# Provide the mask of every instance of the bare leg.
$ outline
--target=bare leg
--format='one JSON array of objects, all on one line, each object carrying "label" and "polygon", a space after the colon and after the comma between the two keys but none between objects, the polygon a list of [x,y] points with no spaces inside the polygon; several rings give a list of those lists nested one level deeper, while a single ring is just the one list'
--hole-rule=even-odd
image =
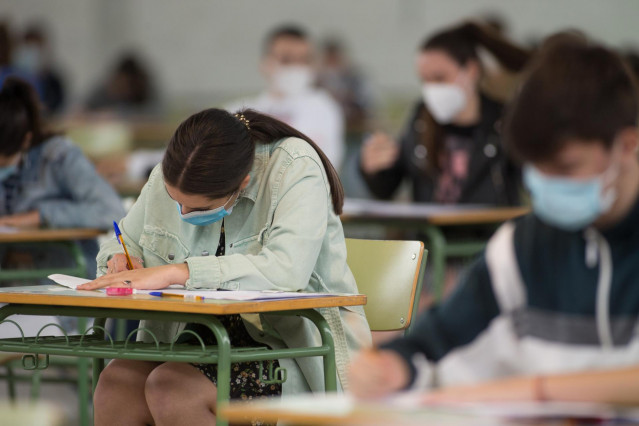
[{"label": "bare leg", "polygon": [[215,425],[215,418],[216,400],[217,390],[215,385],[203,374],[196,368],[186,363],[166,362],[152,371],[146,383],[145,392],[147,403],[156,425]]},{"label": "bare leg", "polygon": [[145,399],[144,390],[149,373],[160,364],[155,362],[137,361],[118,359],[110,362],[101,374],[96,389],[94,397],[94,412],[95,426],[103,426],[146,425],[153,424],[153,420]]}]

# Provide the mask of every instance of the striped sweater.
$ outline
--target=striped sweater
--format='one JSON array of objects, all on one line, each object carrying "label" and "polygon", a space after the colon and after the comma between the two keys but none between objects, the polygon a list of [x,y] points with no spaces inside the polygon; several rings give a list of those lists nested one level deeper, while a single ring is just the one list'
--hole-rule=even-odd
[{"label": "striped sweater", "polygon": [[411,386],[417,388],[467,384],[514,375],[545,374],[629,365],[639,363],[639,204],[638,200],[627,216],[611,228],[601,231],[591,228],[575,232],[563,231],[545,224],[532,214],[503,225],[490,240],[485,251],[464,274],[454,293],[440,305],[433,307],[421,316],[410,334],[383,346],[397,352],[408,361],[411,372]]}]

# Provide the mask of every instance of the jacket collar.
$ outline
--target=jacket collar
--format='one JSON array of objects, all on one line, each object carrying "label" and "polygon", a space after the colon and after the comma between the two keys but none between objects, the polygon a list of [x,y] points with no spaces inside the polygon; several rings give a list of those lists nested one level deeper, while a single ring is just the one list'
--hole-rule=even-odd
[{"label": "jacket collar", "polygon": [[250,178],[249,185],[240,192],[239,197],[247,198],[255,202],[257,197],[261,182],[266,171],[270,155],[271,144],[266,144],[258,142],[257,143],[254,162],[251,170],[249,174]]}]

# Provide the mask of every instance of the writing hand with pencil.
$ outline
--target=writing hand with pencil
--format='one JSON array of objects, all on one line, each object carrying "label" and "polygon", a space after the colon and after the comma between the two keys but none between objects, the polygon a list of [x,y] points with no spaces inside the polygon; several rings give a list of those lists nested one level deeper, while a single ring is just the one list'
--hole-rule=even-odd
[{"label": "writing hand with pencil", "polygon": [[144,268],[142,259],[129,256],[125,242],[117,225],[114,221],[114,227],[118,241],[122,246],[124,253],[115,254],[107,263],[107,274],[100,277],[95,280],[77,287],[79,290],[93,290],[106,287],[120,287],[151,290],[165,288],[172,284],[185,284],[189,277],[189,271],[186,263],[165,265],[148,268]]}]

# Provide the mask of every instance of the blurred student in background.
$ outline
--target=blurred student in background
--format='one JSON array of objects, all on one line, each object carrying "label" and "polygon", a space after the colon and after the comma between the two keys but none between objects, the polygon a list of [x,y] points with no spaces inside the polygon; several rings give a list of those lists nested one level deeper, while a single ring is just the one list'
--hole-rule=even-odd
[{"label": "blurred student in background", "polygon": [[[638,369],[628,367],[639,364],[637,321],[639,314],[639,227],[639,132],[638,125],[639,103],[636,84],[627,64],[613,51],[572,35],[552,39],[535,60],[508,113],[505,126],[506,145],[524,162],[524,180],[531,193],[533,213],[502,226],[491,239],[484,254],[473,264],[452,296],[420,317],[412,334],[385,345],[383,350],[363,353],[351,363],[350,387],[357,395],[378,396],[409,387],[426,388],[436,385],[449,388],[428,397],[434,399],[546,400],[551,399],[598,401],[616,403],[639,403]],[[616,368],[621,370],[609,372],[594,371]]]},{"label": "blurred student in background", "polygon": [[46,112],[50,114],[59,113],[64,105],[65,99],[65,90],[62,78],[59,72],[55,68],[51,56],[50,46],[45,28],[39,24],[31,24],[25,31],[20,41],[17,45],[13,60],[15,68],[29,75],[34,76],[39,82],[42,101],[46,107]]},{"label": "blurred student in background", "polygon": [[[111,229],[113,220],[118,220],[125,215],[119,198],[110,186],[97,175],[93,167],[78,148],[62,135],[48,132],[42,122],[39,103],[35,92],[29,84],[14,77],[7,77],[0,91],[0,226],[20,227],[97,228],[106,230]],[[0,259],[3,267],[12,266],[12,259],[25,259],[35,267],[53,266],[58,267],[69,265],[70,260],[59,250],[39,249],[32,246],[21,248],[12,246],[12,250],[5,247],[0,248]],[[96,241],[88,240],[81,242],[87,263],[87,277],[95,278],[98,246]]]},{"label": "blurred student in background", "polygon": [[158,106],[158,100],[156,92],[150,73],[141,58],[136,53],[126,53],[120,57],[104,82],[100,84],[89,97],[86,103],[86,110],[94,112],[107,112],[122,115],[144,115],[156,113]]},{"label": "blurred student in background", "polygon": [[416,64],[417,72],[422,83],[422,98],[416,105],[398,143],[388,135],[380,132],[374,134],[364,142],[361,154],[361,171],[371,191],[377,198],[390,199],[405,178],[412,183],[412,196],[414,201],[452,204],[459,203],[474,203],[500,205],[513,205],[519,202],[519,171],[509,160],[502,144],[498,126],[502,113],[502,105],[483,94],[478,87],[483,73],[477,49],[481,46],[492,54],[503,67],[516,71],[521,69],[528,59],[528,53],[501,38],[489,28],[469,23],[441,32],[429,38],[421,45]]},{"label": "blurred student in background", "polygon": [[227,110],[233,111],[243,108],[251,108],[275,117],[307,135],[316,142],[338,171],[340,167],[344,150],[344,119],[339,104],[324,90],[316,88],[316,65],[313,44],[304,30],[295,26],[285,26],[273,30],[267,37],[264,44],[260,69],[265,78],[267,85],[266,90],[256,98],[241,100],[227,106]]},{"label": "blurred student in background", "polygon": [[42,95],[41,85],[39,80],[35,74],[26,71],[15,66],[15,38],[8,22],[0,22],[0,87],[7,77],[14,76],[23,79],[33,86],[38,96]]},{"label": "blurred student in background", "polygon": [[365,129],[372,112],[372,96],[366,80],[362,74],[353,64],[350,60],[343,44],[339,39],[330,39],[323,42],[321,63],[318,78],[319,86],[327,90],[341,106],[345,117],[347,130],[354,132],[361,132]]}]

